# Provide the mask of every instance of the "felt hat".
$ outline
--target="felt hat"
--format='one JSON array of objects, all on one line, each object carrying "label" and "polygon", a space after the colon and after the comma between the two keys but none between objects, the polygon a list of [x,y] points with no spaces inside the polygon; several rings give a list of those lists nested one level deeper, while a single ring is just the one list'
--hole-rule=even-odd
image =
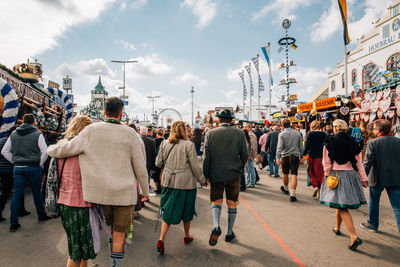
[{"label": "felt hat", "polygon": [[216,116],[220,118],[224,118],[233,119],[235,118],[231,111],[228,109],[222,109]]}]

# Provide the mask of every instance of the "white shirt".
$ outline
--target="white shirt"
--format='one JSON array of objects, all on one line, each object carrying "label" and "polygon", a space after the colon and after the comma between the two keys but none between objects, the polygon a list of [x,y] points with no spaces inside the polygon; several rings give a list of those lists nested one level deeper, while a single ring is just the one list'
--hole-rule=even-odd
[{"label": "white shirt", "polygon": [[[45,142],[45,140],[42,134],[40,134],[38,140],[38,146],[40,150],[41,154],[40,166],[43,166],[48,156],[47,151],[47,146]],[[12,153],[11,152],[11,147],[12,145],[11,138],[8,138],[2,150],[1,149],[1,153],[9,162],[13,163],[12,157],[13,157]],[[18,167],[27,167],[25,166],[15,166]]]}]

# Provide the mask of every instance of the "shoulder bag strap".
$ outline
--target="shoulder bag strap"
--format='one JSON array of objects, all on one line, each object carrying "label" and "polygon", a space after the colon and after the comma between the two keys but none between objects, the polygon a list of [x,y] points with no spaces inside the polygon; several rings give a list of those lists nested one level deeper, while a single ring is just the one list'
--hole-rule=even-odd
[{"label": "shoulder bag strap", "polygon": [[168,158],[169,158],[169,156],[171,152],[175,145],[176,144],[173,144],[167,155],[167,158],[166,156],[164,167],[166,163]]},{"label": "shoulder bag strap", "polygon": [[62,176],[64,167],[66,162],[67,158],[64,158],[61,170],[60,174],[58,178],[59,181],[61,181]]}]

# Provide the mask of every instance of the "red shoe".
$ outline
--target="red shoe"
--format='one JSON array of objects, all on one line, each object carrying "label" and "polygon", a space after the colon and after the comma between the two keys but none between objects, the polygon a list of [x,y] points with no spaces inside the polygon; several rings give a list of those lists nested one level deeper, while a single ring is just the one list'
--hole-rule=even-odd
[{"label": "red shoe", "polygon": [[192,236],[185,236],[184,239],[184,244],[188,244],[192,242],[194,239],[194,237]]},{"label": "red shoe", "polygon": [[164,242],[160,240],[157,242],[157,251],[162,255],[164,255]]}]

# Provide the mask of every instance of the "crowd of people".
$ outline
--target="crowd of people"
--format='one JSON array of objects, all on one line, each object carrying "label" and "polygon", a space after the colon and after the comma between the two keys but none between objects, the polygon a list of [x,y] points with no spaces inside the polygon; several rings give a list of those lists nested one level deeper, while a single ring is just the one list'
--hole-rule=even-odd
[{"label": "crowd of people", "polygon": [[[379,226],[379,201],[382,191],[386,189],[400,230],[400,180],[397,175],[400,170],[400,139],[391,135],[391,123],[382,119],[373,122],[371,132],[358,128],[354,121],[350,121],[350,128],[344,120],[334,120],[332,125],[316,120],[311,123],[307,134],[298,127],[294,127],[288,119],[283,119],[279,125],[267,127],[246,123],[242,125],[233,125],[234,116],[230,110],[221,110],[217,115],[219,124],[215,127],[192,128],[180,120],[165,128],[139,127],[135,124],[121,125],[124,102],[116,96],[106,99],[104,122],[93,123],[89,116],[79,115],[73,119],[61,140],[47,144],[42,134],[35,126],[35,117],[31,114],[26,114],[20,127],[11,129],[5,138],[0,140],[0,173],[2,188],[0,199],[0,222],[5,220],[2,213],[13,186],[14,190],[11,203],[10,232],[16,232],[20,226],[17,217],[29,215],[24,206],[24,184],[29,180],[39,222],[59,216],[67,236],[69,257],[66,266],[86,266],[89,259],[94,259],[99,250],[99,234],[93,224],[101,224],[103,219],[110,228],[109,239],[110,266],[122,266],[126,238],[132,230],[134,218],[138,218],[140,209],[150,200],[152,190],[160,196],[160,209],[157,215],[162,219],[161,232],[155,249],[161,254],[165,254],[165,240],[170,226],[183,222],[184,233],[183,244],[190,244],[194,239],[189,230],[193,217],[197,215],[196,202],[198,188],[210,185],[212,227],[209,238],[209,246],[215,246],[222,232],[220,220],[224,198],[227,206],[227,228],[225,234],[226,243],[235,240],[234,226],[240,192],[256,187],[259,179],[258,171],[266,170],[272,178],[280,179],[279,167],[282,173],[282,193],[288,195],[290,202],[296,202],[297,176],[300,165],[307,162],[308,184],[316,189],[313,195],[322,204],[336,209],[336,222],[332,230],[337,235],[341,235],[341,224],[344,223],[350,235],[349,250],[355,250],[363,243],[356,233],[350,210],[367,204],[363,188],[369,187],[368,220],[361,223],[361,227],[376,232]],[[154,188],[149,187],[153,180]]]}]

